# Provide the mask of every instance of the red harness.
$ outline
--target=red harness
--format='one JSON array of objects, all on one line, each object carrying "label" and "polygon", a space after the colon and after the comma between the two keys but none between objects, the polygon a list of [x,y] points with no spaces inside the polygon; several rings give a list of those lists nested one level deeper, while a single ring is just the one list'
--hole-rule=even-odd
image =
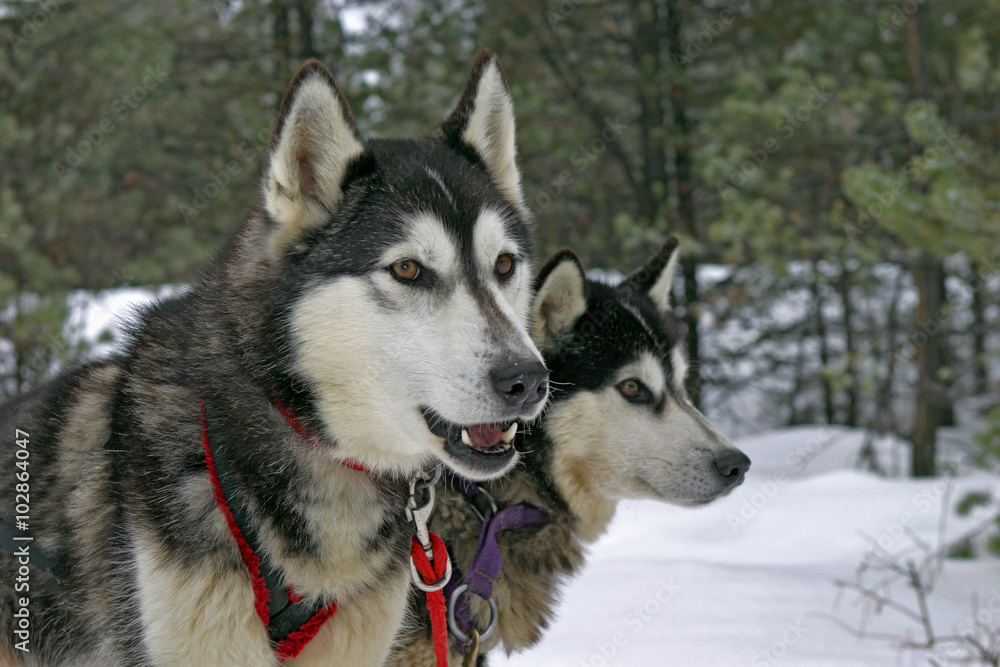
[{"label": "red harness", "polygon": [[[265,573],[261,560],[255,551],[245,533],[253,530],[245,521],[242,529],[229,503],[210,443],[204,398],[199,398],[203,448],[216,502],[226,520],[250,576],[255,599],[255,609],[266,629],[274,651],[280,662],[297,657],[309,642],[315,637],[326,621],[333,617],[338,608],[336,599],[324,605],[306,608],[302,597],[296,594],[290,586],[286,587],[288,604],[281,602],[279,612],[282,616],[282,624],[275,624],[271,612],[275,607],[272,592],[279,590],[276,582],[281,580],[280,574],[272,568]],[[448,667],[447,659],[448,645],[445,602],[442,591],[427,592],[427,606],[431,615],[433,642],[438,667]],[[412,539],[411,555],[426,583],[441,580],[449,557],[440,537],[430,533],[434,549],[434,563],[430,563],[415,535]],[[321,445],[319,439],[305,428],[284,403],[273,397],[275,403],[281,413],[298,434],[314,445]],[[371,473],[365,466],[351,459],[342,459],[343,466],[362,472]],[[287,627],[290,618],[293,627]],[[304,619],[301,623],[294,619]]]},{"label": "red harness", "polygon": [[[202,439],[206,466],[209,472],[217,505],[224,515],[230,530],[239,548],[240,554],[250,576],[255,599],[255,610],[266,628],[275,653],[281,662],[296,657],[315,636],[326,621],[336,613],[338,606],[336,600],[318,607],[301,623],[293,623],[293,629],[280,628],[273,624],[271,615],[272,601],[272,591],[265,579],[260,558],[254,550],[240,526],[227,499],[208,437],[208,424],[204,399],[199,399],[201,415]],[[288,605],[282,605],[281,611],[291,610],[298,616],[303,616],[304,599],[287,586]],[[280,402],[278,407],[294,428],[311,442],[316,442]],[[344,463],[355,470],[368,471],[362,466],[354,462]]]}]

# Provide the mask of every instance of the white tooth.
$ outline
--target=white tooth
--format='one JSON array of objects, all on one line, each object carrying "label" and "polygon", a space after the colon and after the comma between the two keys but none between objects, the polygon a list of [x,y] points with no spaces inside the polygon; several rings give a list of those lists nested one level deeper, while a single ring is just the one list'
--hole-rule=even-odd
[{"label": "white tooth", "polygon": [[508,444],[512,442],[517,432],[519,423],[515,422],[503,433],[501,438],[503,442]]},{"label": "white tooth", "polygon": [[462,441],[464,444],[471,447],[473,444],[468,433],[467,429],[462,429],[461,435]]}]

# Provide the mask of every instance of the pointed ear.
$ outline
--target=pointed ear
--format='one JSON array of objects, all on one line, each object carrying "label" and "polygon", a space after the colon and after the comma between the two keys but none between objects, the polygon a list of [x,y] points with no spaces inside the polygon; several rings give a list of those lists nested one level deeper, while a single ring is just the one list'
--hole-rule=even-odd
[{"label": "pointed ear", "polygon": [[284,96],[278,120],[272,133],[269,148],[269,158],[262,182],[265,208],[276,224],[270,240],[271,255],[277,257],[306,230],[328,220],[342,197],[341,183],[348,166],[363,150],[352,113],[328,69],[317,60],[310,60],[296,74]]},{"label": "pointed ear", "polygon": [[645,266],[639,269],[625,280],[623,285],[649,297],[661,312],[671,311],[671,307],[669,299],[679,257],[678,248],[679,242],[676,237],[670,236],[661,249]]},{"label": "pointed ear", "polygon": [[549,344],[557,337],[567,332],[587,309],[586,288],[586,280],[583,268],[577,256],[570,249],[563,249],[551,258],[542,268],[536,281],[536,294],[533,306],[532,337],[535,343],[541,345]]},{"label": "pointed ear", "polygon": [[505,74],[496,56],[484,48],[479,54],[474,64],[467,85],[456,107],[441,127],[446,140],[454,146],[470,148],[483,163],[502,194],[521,211],[525,210],[519,170],[516,163],[515,121],[513,104]]}]

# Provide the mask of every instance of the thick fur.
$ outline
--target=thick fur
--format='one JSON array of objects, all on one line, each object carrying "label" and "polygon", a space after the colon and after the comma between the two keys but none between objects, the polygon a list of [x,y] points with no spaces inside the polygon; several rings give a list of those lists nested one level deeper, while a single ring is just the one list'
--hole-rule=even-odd
[{"label": "thick fur", "polygon": [[[567,250],[554,256],[540,272],[532,332],[545,355],[556,390],[540,424],[522,436],[517,445],[524,451],[524,462],[506,478],[483,484],[501,508],[526,503],[546,510],[553,520],[544,526],[501,532],[498,540],[505,563],[493,591],[500,613],[497,632],[480,647],[484,653],[501,644],[509,654],[537,643],[558,605],[560,585],[583,567],[587,545],[604,532],[621,498],[650,498],[684,506],[702,505],[728,492],[741,481],[749,461],[691,405],[684,390],[685,365],[679,350],[683,343],[680,326],[669,305],[670,285],[676,266],[677,241],[673,237],[651,261],[616,288],[586,279],[577,257]],[[468,571],[478,541],[481,519],[459,491],[445,483],[435,509],[432,528],[449,546],[457,572]],[[394,667],[426,666],[430,648],[429,622],[419,596],[411,595],[412,615],[420,621],[404,633],[388,664]],[[647,402],[629,402],[619,389],[624,381],[635,378],[650,391]],[[726,481],[719,473],[714,461],[727,454],[743,462],[738,475]],[[467,596],[474,623],[484,629],[491,613],[485,603],[474,596]],[[456,643],[452,638],[451,666],[463,664]]]},{"label": "thick fur", "polygon": [[[110,359],[85,365],[0,408],[1,453],[11,482],[0,484],[0,517],[14,521],[14,428],[29,433],[31,522],[34,545],[56,552],[68,567],[66,586],[32,566],[29,591],[15,594],[16,559],[0,551],[0,653],[11,664],[77,667],[258,667],[278,664],[254,607],[250,578],[223,514],[216,504],[203,450],[199,401],[204,400],[209,440],[216,457],[225,457],[235,481],[234,501],[244,506],[261,542],[261,556],[276,564],[295,591],[313,601],[338,600],[339,612],[290,666],[380,666],[404,616],[409,585],[407,563],[411,530],[404,517],[406,477],[440,458],[460,473],[482,479],[504,473],[515,461],[452,449],[430,429],[422,408],[458,425],[534,418],[542,406],[510,407],[489,381],[491,369],[512,359],[541,360],[526,330],[532,288],[531,241],[514,160],[512,103],[497,59],[485,51],[478,59],[460,104],[434,137],[417,140],[362,140],[330,73],[315,60],[302,67],[285,96],[262,180],[260,203],[235,230],[208,271],[181,294],[142,311],[124,351]],[[30,654],[12,648],[14,612],[19,595],[31,598]],[[308,441],[280,414],[277,398],[317,437]],[[401,260],[420,263],[419,280],[403,281],[392,269]],[[499,254],[510,254],[515,269],[503,278],[495,271]],[[370,474],[340,464],[345,458],[369,468]]]}]

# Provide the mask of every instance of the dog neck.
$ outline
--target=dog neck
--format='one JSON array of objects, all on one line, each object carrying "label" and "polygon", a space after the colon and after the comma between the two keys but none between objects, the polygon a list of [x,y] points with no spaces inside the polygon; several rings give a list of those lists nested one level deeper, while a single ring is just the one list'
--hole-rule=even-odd
[{"label": "dog neck", "polygon": [[494,489],[507,503],[528,502],[550,511],[558,512],[569,520],[573,536],[584,544],[592,543],[604,533],[608,526],[617,506],[617,501],[599,494],[588,480],[590,476],[601,471],[585,470],[559,456],[560,445],[547,430],[544,421],[523,436],[520,448],[524,453],[525,463],[515,474],[491,484],[491,493]]}]

